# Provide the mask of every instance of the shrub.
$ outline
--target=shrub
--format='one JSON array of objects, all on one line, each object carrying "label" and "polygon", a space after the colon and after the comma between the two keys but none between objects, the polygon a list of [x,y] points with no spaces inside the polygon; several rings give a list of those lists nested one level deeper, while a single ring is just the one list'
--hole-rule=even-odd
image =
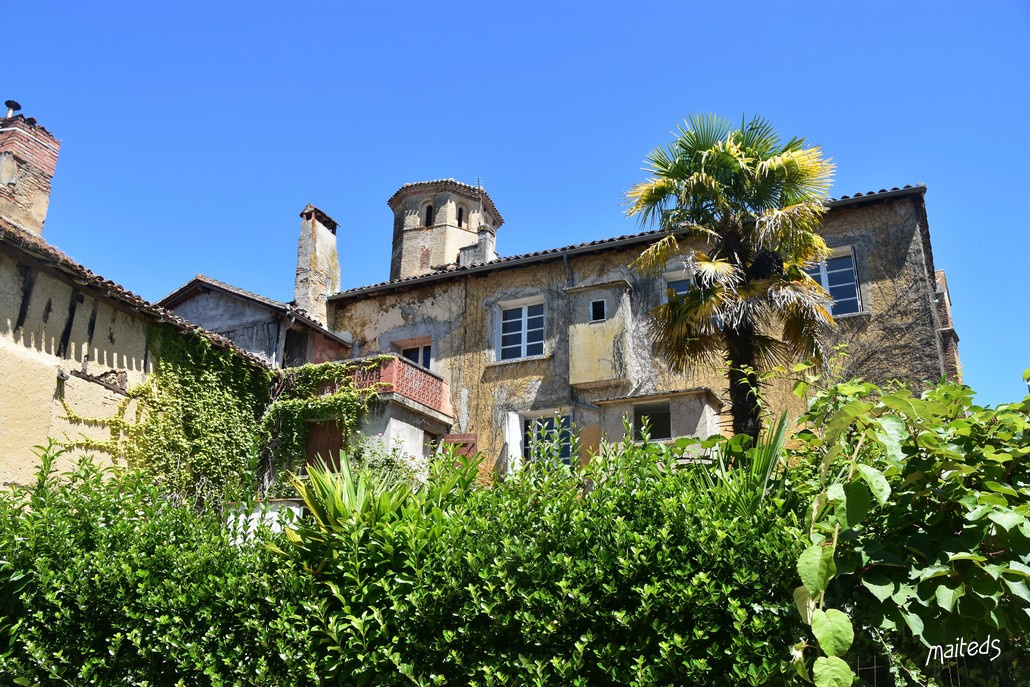
[{"label": "shrub", "polygon": [[50,467],[59,451],[45,451],[37,483],[31,488],[0,492],[0,680],[3,684],[138,685],[300,685],[317,683],[304,604],[314,595],[311,580],[293,559],[276,554],[257,541],[235,546],[219,512],[201,513],[166,499],[140,472],[115,473],[83,460],[72,473],[58,478]]},{"label": "shrub", "polygon": [[[852,642],[838,640],[853,633],[861,657],[877,652],[900,684],[915,684],[961,665],[965,685],[1018,684],[1005,681],[1030,668],[1025,634],[1030,628],[1030,485],[1030,399],[992,409],[974,405],[969,387],[944,383],[917,398],[904,388],[884,389],[855,381],[835,387],[816,399],[805,419],[815,431],[801,433],[808,445],[801,453],[816,472],[807,491],[812,496],[806,549],[798,565],[804,585],[797,589],[800,607],[835,606],[812,624],[822,652],[823,678],[815,684],[838,684],[827,677],[834,671],[848,672],[840,656]],[[947,646],[989,639],[995,640],[989,652],[969,658]]]},{"label": "shrub", "polygon": [[475,486],[475,465],[438,466],[422,490],[376,485],[370,474],[326,476],[315,471],[305,493],[317,517],[294,532],[300,549],[324,586],[319,623],[333,684],[607,685],[712,684],[782,684],[788,647],[802,631],[789,604],[793,563],[799,550],[790,519],[777,514],[775,505],[757,507],[751,516],[741,517],[716,508],[686,470],[676,469],[672,453],[655,445],[627,445],[610,451],[582,469],[543,459],[491,488]]}]

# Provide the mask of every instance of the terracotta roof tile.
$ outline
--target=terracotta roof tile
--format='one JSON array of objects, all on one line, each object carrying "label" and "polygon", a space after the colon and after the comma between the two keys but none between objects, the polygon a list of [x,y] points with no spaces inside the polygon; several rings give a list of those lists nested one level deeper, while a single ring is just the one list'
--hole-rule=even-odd
[{"label": "terracotta roof tile", "polygon": [[0,218],[0,244],[5,244],[38,260],[67,275],[77,284],[92,289],[103,297],[114,300],[160,323],[167,323],[181,331],[205,337],[220,347],[229,350],[255,365],[265,368],[270,367],[258,357],[238,347],[226,338],[200,328],[170,311],[149,302],[112,281],[95,274],[38,236],[23,231]]},{"label": "terracotta roof tile", "polygon": [[[588,251],[594,248],[601,250],[611,247],[643,242],[662,236],[665,232],[659,229],[565,246],[498,258],[490,262],[462,267],[450,265],[446,268],[425,274],[391,281],[386,281],[342,291],[330,296],[330,300],[342,299],[361,296],[381,291],[458,275],[464,273],[472,273],[502,268],[522,262],[536,259],[545,260],[558,257],[565,253],[572,252]],[[846,195],[836,199],[830,199],[826,202],[831,208],[853,204],[859,198],[863,201],[881,200],[876,196],[893,196],[914,193],[925,193],[925,185],[919,184],[881,190],[877,192],[857,193],[850,196]],[[441,182],[421,182],[410,186],[439,183]]]}]

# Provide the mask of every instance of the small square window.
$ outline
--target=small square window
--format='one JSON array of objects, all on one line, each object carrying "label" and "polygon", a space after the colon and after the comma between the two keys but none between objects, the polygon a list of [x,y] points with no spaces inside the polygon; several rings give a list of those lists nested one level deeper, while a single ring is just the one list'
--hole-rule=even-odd
[{"label": "small square window", "polygon": [[651,440],[664,440],[672,438],[671,427],[671,416],[670,405],[667,401],[663,402],[640,404],[634,406],[634,437],[637,441],[642,439],[642,430],[646,422],[649,429],[649,435]]},{"label": "small square window", "polygon": [[606,320],[607,318],[606,300],[602,299],[598,300],[594,300],[590,302],[590,321],[593,322]]}]

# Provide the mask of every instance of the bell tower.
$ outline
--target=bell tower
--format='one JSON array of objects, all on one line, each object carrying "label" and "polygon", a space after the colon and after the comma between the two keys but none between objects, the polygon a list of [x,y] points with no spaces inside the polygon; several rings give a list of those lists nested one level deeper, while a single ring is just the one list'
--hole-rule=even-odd
[{"label": "bell tower", "polygon": [[393,243],[390,281],[426,274],[453,266],[489,261],[496,258],[495,242],[496,230],[504,222],[488,194],[480,187],[466,184],[450,179],[405,184],[387,201],[394,214]]}]

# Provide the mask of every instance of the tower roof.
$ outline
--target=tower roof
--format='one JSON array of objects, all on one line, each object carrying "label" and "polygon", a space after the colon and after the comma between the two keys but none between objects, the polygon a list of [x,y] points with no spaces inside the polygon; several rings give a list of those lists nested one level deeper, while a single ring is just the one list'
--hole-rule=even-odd
[{"label": "tower roof", "polygon": [[497,226],[502,225],[504,221],[489,195],[481,186],[475,186],[459,182],[453,179],[436,180],[407,183],[391,196],[387,202],[391,209],[395,211],[403,199],[415,193],[434,192],[452,192],[471,200],[481,200],[484,208],[497,219]]}]

